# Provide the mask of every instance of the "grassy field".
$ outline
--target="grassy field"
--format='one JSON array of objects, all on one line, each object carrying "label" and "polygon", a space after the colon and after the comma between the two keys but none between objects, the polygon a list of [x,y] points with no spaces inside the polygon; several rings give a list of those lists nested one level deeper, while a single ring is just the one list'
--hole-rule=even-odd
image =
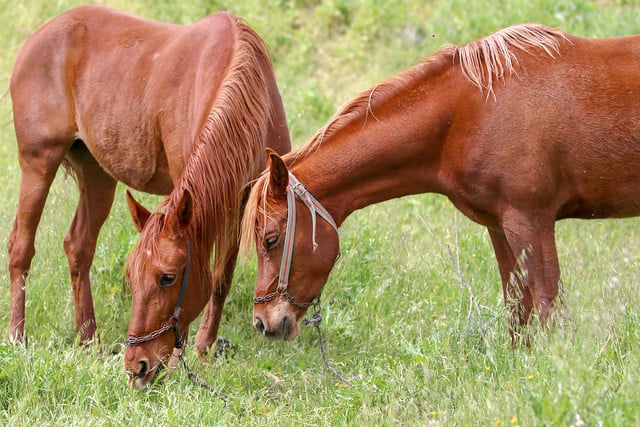
[{"label": "grassy field", "polygon": [[[548,336],[534,332],[532,349],[510,348],[496,262],[485,230],[461,216],[443,196],[420,195],[375,205],[353,214],[341,228],[342,256],[323,293],[323,328],[328,356],[334,367],[354,384],[352,388],[339,384],[321,364],[316,331],[305,327],[296,342],[266,342],[251,326],[251,301],[255,276],[255,260],[244,260],[237,270],[234,288],[227,304],[220,333],[235,345],[234,353],[203,366],[190,348],[187,357],[193,370],[229,397],[227,405],[206,390],[193,385],[181,371],[139,392],[128,390],[122,362],[131,298],[122,281],[123,262],[137,237],[124,203],[124,187],[119,186],[113,213],[102,231],[92,272],[101,344],[86,348],[78,344],[73,325],[73,304],[62,239],[70,223],[77,197],[73,181],[60,174],[54,184],[41,225],[27,290],[27,349],[0,342],[0,425],[342,425],[621,426],[640,425],[640,296],[636,288],[640,271],[640,222],[636,219],[600,221],[563,221],[557,225],[558,245],[564,288],[564,307],[559,327]],[[375,82],[415,63],[446,43],[464,43],[516,22],[541,22],[583,36],[609,36],[640,33],[640,2],[553,0],[380,2],[376,0],[203,1],[116,0],[103,3],[151,18],[187,24],[215,10],[228,9],[245,18],[265,38],[272,51],[295,146],[303,144],[339,105]],[[0,88],[5,88],[18,47],[39,25],[79,2],[34,0],[22,2],[0,1]],[[0,235],[5,243],[15,214],[19,176],[9,98],[0,100],[0,187]],[[6,336],[9,313],[9,285],[6,250],[0,251],[0,332]],[[153,207],[159,199],[147,195],[142,201]]]}]

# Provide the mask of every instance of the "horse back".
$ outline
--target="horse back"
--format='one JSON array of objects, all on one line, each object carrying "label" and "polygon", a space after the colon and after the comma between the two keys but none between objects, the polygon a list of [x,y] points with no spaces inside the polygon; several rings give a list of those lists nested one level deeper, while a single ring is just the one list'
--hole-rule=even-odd
[{"label": "horse back", "polygon": [[205,121],[233,55],[235,39],[234,22],[227,13],[213,14],[194,24],[185,26],[157,22],[99,6],[81,6],[56,17],[41,28],[24,44],[15,62],[10,85],[16,130],[19,146],[50,144],[71,144],[76,139],[81,139],[95,158],[115,178],[139,190],[167,194],[179,177],[196,138]]},{"label": "horse back", "polygon": [[469,97],[469,84],[459,86],[454,107],[456,120],[449,131],[447,152],[453,153],[444,166],[448,191],[455,187],[459,206],[474,206],[477,212],[502,212],[506,209],[537,210],[550,213],[557,219],[563,218],[626,217],[640,214],[640,117],[637,106],[640,95],[640,36],[633,36],[605,39],[590,39],[566,35],[557,54],[551,55],[541,51],[519,52],[514,72],[494,86],[495,98],[481,92]]}]

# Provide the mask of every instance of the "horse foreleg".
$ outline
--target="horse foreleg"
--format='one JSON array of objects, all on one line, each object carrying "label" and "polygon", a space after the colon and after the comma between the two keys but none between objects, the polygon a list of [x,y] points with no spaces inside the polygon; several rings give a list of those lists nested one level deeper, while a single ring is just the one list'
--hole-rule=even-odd
[{"label": "horse foreleg", "polygon": [[230,290],[237,259],[238,251],[238,246],[230,250],[221,272],[214,272],[213,284],[213,288],[211,296],[207,304],[203,315],[202,320],[196,335],[195,342],[196,348],[201,357],[206,357],[208,351],[216,341],[220,321],[226,298]]},{"label": "horse foreleg", "polygon": [[512,345],[516,345],[522,329],[528,322],[533,306],[532,296],[528,287],[522,281],[522,275],[514,274],[517,267],[517,260],[513,253],[504,233],[500,231],[489,229],[489,233],[497,260],[501,277],[504,301],[510,312],[510,332]]},{"label": "horse foreleg", "polygon": [[546,327],[554,306],[558,291],[560,273],[555,241],[554,229],[555,223],[553,217],[544,221],[544,215],[538,215],[537,221],[533,221],[524,216],[517,217],[513,220],[504,224],[505,235],[511,251],[516,258],[516,267],[513,273],[517,283],[530,294],[530,298],[538,312],[539,319],[543,327]]},{"label": "horse foreleg", "polygon": [[556,308],[556,300],[559,294],[560,278],[560,270],[553,228],[547,230],[536,233],[538,237],[538,252],[528,268],[534,272],[535,278],[533,285],[530,285],[530,291],[541,323],[543,327],[548,327],[553,320],[553,316]]},{"label": "horse foreleg", "polygon": [[94,337],[96,326],[94,308],[89,273],[94,256],[99,232],[110,211],[113,202],[116,185],[116,181],[103,170],[83,145],[73,146],[67,156],[76,174],[80,195],[75,215],[70,228],[64,240],[64,248],[68,259],[74,299],[76,331],[80,334],[81,341],[85,343]]}]

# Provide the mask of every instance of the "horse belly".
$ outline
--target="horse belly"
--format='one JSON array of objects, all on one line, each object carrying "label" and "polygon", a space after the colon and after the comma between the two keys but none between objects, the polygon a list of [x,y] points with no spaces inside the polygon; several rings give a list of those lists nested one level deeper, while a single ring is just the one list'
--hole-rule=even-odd
[{"label": "horse belly", "polygon": [[623,182],[615,181],[604,175],[600,175],[579,184],[570,188],[568,195],[560,206],[557,215],[557,219],[568,218],[593,219],[598,218],[619,218],[632,217],[640,215],[640,177],[635,177],[636,179]]},{"label": "horse belly", "polygon": [[[559,202],[558,217],[595,218],[620,217],[628,217],[640,215],[640,153],[638,142],[640,138],[640,123],[636,123],[633,112],[623,108],[621,102],[615,119],[605,120],[605,124],[598,126],[591,120],[592,125],[586,133],[581,133],[576,137],[572,138],[568,135],[557,155],[550,158],[557,168],[556,180],[559,191]],[[607,111],[603,108],[602,115],[607,116]]]},{"label": "horse belly", "polygon": [[99,129],[90,133],[81,133],[80,136],[93,156],[106,172],[118,181],[137,190],[155,194],[164,195],[169,194],[174,186],[174,179],[170,172],[167,157],[161,144],[140,131],[142,127],[138,128],[138,133],[126,132],[127,136],[118,134],[122,133],[122,129],[110,132],[102,130],[102,126],[96,126],[92,129]]}]

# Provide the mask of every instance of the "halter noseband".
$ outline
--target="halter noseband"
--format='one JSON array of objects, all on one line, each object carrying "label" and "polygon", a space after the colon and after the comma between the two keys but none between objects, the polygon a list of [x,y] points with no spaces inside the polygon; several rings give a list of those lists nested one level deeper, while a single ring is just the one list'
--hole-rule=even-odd
[{"label": "halter noseband", "polygon": [[186,246],[187,252],[187,258],[177,302],[172,315],[168,323],[162,327],[146,335],[139,337],[128,337],[125,342],[126,346],[132,346],[144,343],[152,340],[158,337],[164,333],[172,329],[175,335],[175,341],[174,348],[181,349],[184,344],[186,333],[180,334],[178,327],[179,316],[182,310],[182,306],[186,292],[191,258],[190,245],[188,241]]},{"label": "halter noseband", "polygon": [[316,214],[322,217],[338,234],[338,227],[330,214],[318,200],[308,192],[308,191],[290,171],[289,174],[289,183],[286,189],[287,203],[288,209],[283,252],[276,291],[262,297],[254,297],[253,304],[266,303],[278,296],[283,296],[287,298],[291,304],[303,308],[307,308],[314,304],[314,303],[319,296],[306,303],[299,303],[288,291],[289,274],[291,267],[294,246],[296,225],[296,196],[301,200],[310,212],[312,221],[312,238],[313,250],[315,251],[317,247],[316,236]]}]

